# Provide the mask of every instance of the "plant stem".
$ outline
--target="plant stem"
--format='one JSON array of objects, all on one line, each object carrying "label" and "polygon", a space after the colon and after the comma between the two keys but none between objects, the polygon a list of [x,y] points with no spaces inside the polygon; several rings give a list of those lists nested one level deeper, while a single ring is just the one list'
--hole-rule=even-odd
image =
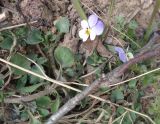
[{"label": "plant stem", "polygon": [[79,0],[71,0],[71,1],[73,5],[77,11],[79,15],[82,19],[87,20],[86,14],[84,12],[82,8]]},{"label": "plant stem", "polygon": [[115,0],[111,0],[111,4],[109,8],[109,19],[111,20],[114,8],[115,4]]},{"label": "plant stem", "polygon": [[144,40],[145,42],[148,41],[150,35],[152,31],[153,25],[154,20],[159,8],[160,8],[160,0],[156,0],[155,6],[150,19],[148,26],[147,31],[144,37]]}]

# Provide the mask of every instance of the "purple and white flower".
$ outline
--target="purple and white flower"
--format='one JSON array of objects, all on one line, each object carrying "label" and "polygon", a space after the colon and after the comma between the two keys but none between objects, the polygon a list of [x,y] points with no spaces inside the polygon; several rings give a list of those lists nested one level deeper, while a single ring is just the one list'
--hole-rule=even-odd
[{"label": "purple and white flower", "polygon": [[99,19],[97,15],[93,14],[89,16],[88,20],[82,20],[81,22],[81,26],[82,28],[79,32],[79,36],[83,41],[84,43],[90,36],[90,40],[94,40],[96,36],[98,36],[102,34],[104,30],[104,26],[105,27],[103,22],[100,20]]}]

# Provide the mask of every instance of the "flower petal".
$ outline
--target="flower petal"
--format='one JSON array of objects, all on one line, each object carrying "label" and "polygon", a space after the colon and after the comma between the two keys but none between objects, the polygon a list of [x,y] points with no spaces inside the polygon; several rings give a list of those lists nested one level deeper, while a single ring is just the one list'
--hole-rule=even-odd
[{"label": "flower petal", "polygon": [[119,53],[119,59],[124,63],[128,61],[127,57],[125,53]]},{"label": "flower petal", "polygon": [[125,62],[129,61],[128,60],[127,56],[124,50],[120,47],[114,47],[115,51],[118,53],[119,57],[120,60],[125,63]]},{"label": "flower petal", "polygon": [[79,31],[79,36],[83,41],[84,42],[88,39],[89,35],[86,34],[86,29],[83,29]]},{"label": "flower petal", "polygon": [[103,22],[99,20],[95,26],[93,28],[92,26],[92,30],[97,34],[95,35],[101,35],[103,33],[104,29],[104,27],[105,27]]},{"label": "flower petal", "polygon": [[126,52],[120,47],[114,47],[115,51],[119,53],[117,54],[124,53]]},{"label": "flower petal", "polygon": [[82,20],[81,23],[81,27],[84,29],[89,28],[88,22],[86,20]]},{"label": "flower petal", "polygon": [[96,25],[98,20],[98,16],[94,14],[93,14],[89,16],[88,21],[89,26],[92,27]]},{"label": "flower petal", "polygon": [[91,29],[90,35],[90,39],[93,40],[95,39],[96,35],[96,33],[92,30]]}]

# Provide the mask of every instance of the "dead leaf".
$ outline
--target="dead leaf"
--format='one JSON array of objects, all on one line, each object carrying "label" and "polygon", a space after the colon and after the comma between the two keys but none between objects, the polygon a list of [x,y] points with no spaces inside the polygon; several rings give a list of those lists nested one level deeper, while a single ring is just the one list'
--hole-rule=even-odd
[{"label": "dead leaf", "polygon": [[[84,83],[89,85],[90,84],[96,79],[96,74],[94,73],[88,76],[83,79]],[[88,74],[94,71],[96,69],[92,66],[87,64],[86,66],[87,74]]]},{"label": "dead leaf", "polygon": [[0,15],[0,22],[4,22],[2,21],[6,20],[7,16],[7,11],[5,9]]},{"label": "dead leaf", "polygon": [[104,57],[109,58],[112,56],[112,53],[106,49],[106,48],[102,43],[100,40],[98,43],[97,49],[97,53],[98,52],[100,56]]},{"label": "dead leaf", "polygon": [[86,53],[85,54],[86,58],[87,57],[91,55],[92,55],[92,54],[96,47],[98,42],[97,41],[97,40],[92,41],[88,40],[86,42],[82,43],[81,47],[80,48],[80,52]]},{"label": "dead leaf", "polygon": [[71,37],[71,34],[69,33],[65,35],[64,38],[63,42],[59,44],[66,47],[70,49],[75,53],[78,51],[78,39],[74,37]]}]

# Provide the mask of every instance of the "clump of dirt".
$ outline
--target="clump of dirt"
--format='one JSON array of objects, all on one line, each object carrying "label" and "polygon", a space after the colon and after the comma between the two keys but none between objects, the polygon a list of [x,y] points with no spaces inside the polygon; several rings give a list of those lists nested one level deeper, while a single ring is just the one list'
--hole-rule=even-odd
[{"label": "clump of dirt", "polygon": [[52,21],[57,17],[65,15],[68,7],[69,3],[67,0],[63,1],[55,0],[23,0],[20,2],[11,2],[8,0],[3,0],[2,3],[4,7],[5,8],[6,8],[11,12],[12,16],[12,24],[16,24],[21,23],[26,21],[23,16],[23,15],[28,19],[26,20],[31,21],[41,19],[47,20],[48,22]]}]

